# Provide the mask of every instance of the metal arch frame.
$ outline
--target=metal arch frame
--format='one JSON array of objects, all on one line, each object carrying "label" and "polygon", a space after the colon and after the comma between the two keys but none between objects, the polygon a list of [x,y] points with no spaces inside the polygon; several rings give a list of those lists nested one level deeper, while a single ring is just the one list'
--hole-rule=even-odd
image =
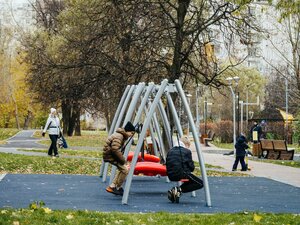
[{"label": "metal arch frame", "polygon": [[129,191],[132,182],[134,171],[135,166],[137,162],[139,151],[137,151],[137,149],[141,149],[143,142],[143,137],[147,136],[146,135],[146,132],[149,126],[151,121],[151,117],[152,117],[155,111],[159,101],[168,83],[167,79],[163,80],[157,93],[152,103],[144,121],[142,130],[140,134],[141,139],[140,137],[136,146],[136,150],[134,153],[131,163],[130,169],[126,180],[123,197],[122,198],[122,204],[127,204],[128,201]]},{"label": "metal arch frame", "polygon": [[[134,95],[132,96],[133,90],[133,85],[128,90],[128,86],[123,95],[118,108],[123,105],[121,109],[117,110],[120,114],[116,114],[114,118],[117,122],[115,124],[114,129],[110,128],[110,134],[119,126],[124,114],[130,98],[133,98],[126,115],[126,119],[131,119],[135,109],[137,106],[137,100],[134,100],[140,91],[139,97],[141,98],[141,103],[138,111],[133,122],[136,123],[141,120],[142,111],[144,110],[146,115],[144,121],[142,130],[132,160],[130,169],[127,178],[122,199],[122,204],[127,204],[135,166],[136,165],[139,152],[143,144],[144,140],[143,140],[146,135],[146,131],[150,126],[151,135],[152,139],[154,135],[153,128],[154,125],[160,146],[163,146],[161,142],[160,127],[156,115],[157,108],[163,121],[164,127],[166,129],[170,126],[169,122],[160,108],[161,108],[161,97],[165,94],[167,98],[168,105],[171,110],[177,130],[180,136],[183,136],[182,128],[172,99],[169,93],[177,92],[182,101],[184,110],[187,113],[188,119],[195,143],[195,145],[204,183],[206,202],[207,206],[211,207],[211,203],[209,187],[203,156],[200,149],[200,144],[192,115],[185,95],[179,80],[175,80],[175,84],[168,84],[168,80],[163,80],[159,86],[149,82],[149,86],[143,86],[144,96],[141,97],[141,90],[137,91],[135,87]],[[124,156],[127,157],[131,143],[129,143],[125,150]],[[154,100],[150,103],[148,102],[150,94],[154,95]],[[145,105],[149,103],[148,107]]]},{"label": "metal arch frame", "polygon": [[[131,121],[134,113],[135,108],[144,89],[145,85],[146,84],[142,82],[137,85],[133,94],[132,99],[127,110],[127,111],[122,127],[124,127],[128,121]],[[112,166],[111,173],[110,177],[109,184],[111,184],[115,176],[116,170],[116,166]],[[127,154],[124,154],[124,157],[127,158],[129,149],[131,145],[131,143],[129,143],[127,147],[128,149]],[[125,109],[123,113],[121,113],[119,119],[121,118],[122,119],[124,113],[125,113]],[[130,95],[129,98],[127,99],[130,99]]]},{"label": "metal arch frame", "polygon": [[[120,115],[121,109],[125,101],[125,100],[129,93],[129,91],[131,88],[130,84],[129,86],[128,84],[122,96],[116,111],[111,125],[110,129],[108,133],[108,135],[111,135],[116,129],[116,123],[119,116],[117,115]],[[107,171],[107,170],[108,168],[108,163],[105,163],[102,159],[102,162],[100,168],[100,177],[101,177],[105,176],[104,181],[105,182],[107,174],[107,172],[104,175],[104,171]]]}]

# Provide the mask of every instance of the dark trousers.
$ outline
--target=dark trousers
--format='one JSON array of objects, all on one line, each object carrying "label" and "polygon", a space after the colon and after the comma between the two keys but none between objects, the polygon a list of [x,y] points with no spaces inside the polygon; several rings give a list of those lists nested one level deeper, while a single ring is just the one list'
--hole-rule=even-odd
[{"label": "dark trousers", "polygon": [[49,133],[50,141],[51,139],[51,144],[48,151],[48,155],[52,155],[53,151],[54,153],[54,155],[58,155],[57,143],[58,135],[50,135]]},{"label": "dark trousers", "polygon": [[185,176],[184,179],[188,179],[188,181],[183,183],[180,187],[182,191],[182,193],[192,192],[192,191],[200,189],[203,187],[203,181],[198,177],[193,174],[190,173]]},{"label": "dark trousers", "polygon": [[231,169],[236,170],[239,162],[240,162],[242,167],[242,171],[246,171],[247,169],[247,167],[244,160],[245,158],[245,156],[236,156],[235,163],[234,161],[233,168]]}]

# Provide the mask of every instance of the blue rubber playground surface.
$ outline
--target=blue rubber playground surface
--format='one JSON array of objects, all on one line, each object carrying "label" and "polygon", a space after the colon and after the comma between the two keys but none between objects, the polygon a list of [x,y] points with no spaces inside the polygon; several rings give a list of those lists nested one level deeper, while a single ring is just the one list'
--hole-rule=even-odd
[{"label": "blue rubber playground surface", "polygon": [[266,178],[248,177],[208,177],[211,195],[212,207],[207,207],[205,199],[204,189],[196,191],[196,197],[192,197],[190,193],[183,194],[179,204],[171,203],[167,198],[167,190],[176,184],[174,183],[166,183],[165,178],[149,177],[144,177],[138,176],[133,178],[127,205],[122,205],[120,196],[116,196],[106,192],[105,189],[107,182],[103,184],[98,176],[70,175],[31,175],[7,174],[0,183],[0,208],[6,207],[15,208],[28,208],[29,204],[34,201],[44,201],[49,208],[56,209],[93,210],[107,212],[115,211],[124,212],[159,212],[161,211],[179,213],[204,213],[252,211],[269,212],[277,213],[281,212],[290,213],[300,213],[300,188],[275,181]]}]

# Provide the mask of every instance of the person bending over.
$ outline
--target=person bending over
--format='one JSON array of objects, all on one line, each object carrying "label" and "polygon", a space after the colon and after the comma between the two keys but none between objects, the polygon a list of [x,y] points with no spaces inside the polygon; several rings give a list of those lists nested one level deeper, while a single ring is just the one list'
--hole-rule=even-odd
[{"label": "person bending over", "polygon": [[119,128],[111,135],[107,138],[103,149],[103,158],[104,162],[108,162],[113,165],[117,167],[117,171],[114,179],[111,185],[105,188],[107,192],[117,195],[123,195],[124,189],[123,191],[122,185],[124,182],[128,174],[128,170],[126,166],[124,165],[126,161],[123,155],[122,149],[127,139],[134,135],[135,131],[135,128],[131,122],[128,122],[125,126],[124,128]]},{"label": "person bending over", "polygon": [[190,146],[190,142],[188,137],[184,137],[179,140],[179,142],[168,152],[166,160],[167,173],[168,177],[171,181],[179,181],[184,179],[185,181],[179,186],[172,187],[168,192],[168,198],[172,203],[174,202],[179,203],[179,199],[182,193],[191,192],[195,190],[203,188],[203,181],[192,173],[195,168],[194,163],[192,159],[192,152],[188,149]]}]

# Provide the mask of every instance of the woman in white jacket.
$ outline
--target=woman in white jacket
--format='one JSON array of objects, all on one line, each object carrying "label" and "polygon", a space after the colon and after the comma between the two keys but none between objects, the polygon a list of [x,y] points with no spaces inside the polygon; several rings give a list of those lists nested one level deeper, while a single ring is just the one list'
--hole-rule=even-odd
[{"label": "woman in white jacket", "polygon": [[54,157],[59,157],[58,153],[57,144],[57,140],[58,138],[61,134],[60,125],[60,121],[57,115],[56,109],[55,108],[51,108],[50,111],[50,113],[43,131],[42,136],[44,137],[47,130],[51,141],[51,144],[48,151],[48,155],[51,156],[52,156],[54,151]]}]

